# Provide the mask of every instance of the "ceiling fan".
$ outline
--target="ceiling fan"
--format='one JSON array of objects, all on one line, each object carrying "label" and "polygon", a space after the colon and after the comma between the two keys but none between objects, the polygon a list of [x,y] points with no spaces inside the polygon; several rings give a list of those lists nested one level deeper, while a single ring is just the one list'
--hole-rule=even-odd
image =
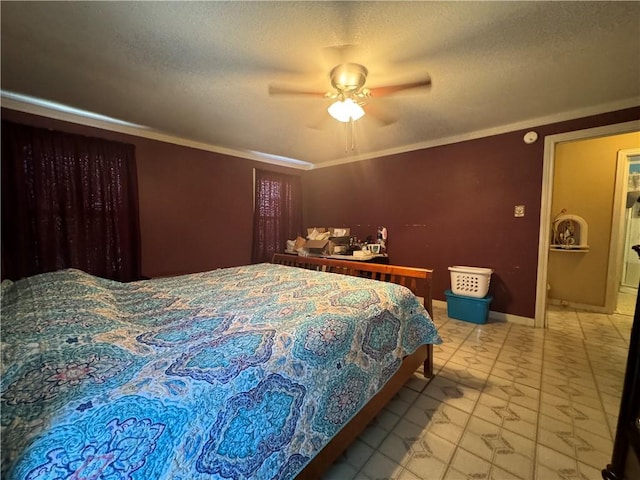
[{"label": "ceiling fan", "polygon": [[329,114],[338,121],[345,122],[352,122],[357,120],[365,114],[362,106],[366,105],[368,99],[372,97],[376,98],[391,95],[403,91],[420,88],[429,88],[432,82],[428,75],[424,79],[407,83],[369,88],[365,86],[368,74],[367,67],[357,63],[341,63],[332,68],[329,75],[332,89],[325,92],[313,91],[269,85],[269,95],[302,95],[320,97],[336,100],[328,108]]}]

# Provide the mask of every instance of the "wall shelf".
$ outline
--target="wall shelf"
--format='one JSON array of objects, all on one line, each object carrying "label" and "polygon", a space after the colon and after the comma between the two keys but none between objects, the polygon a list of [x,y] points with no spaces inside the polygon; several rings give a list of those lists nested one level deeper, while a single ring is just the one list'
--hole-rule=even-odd
[{"label": "wall shelf", "polygon": [[589,251],[589,246],[587,245],[574,246],[560,245],[555,245],[553,244],[549,246],[551,251],[557,251],[577,253],[585,253]]},{"label": "wall shelf", "polygon": [[584,218],[577,215],[567,214],[561,214],[556,217],[552,225],[552,238],[550,250],[568,252],[589,252],[588,239],[588,225]]}]

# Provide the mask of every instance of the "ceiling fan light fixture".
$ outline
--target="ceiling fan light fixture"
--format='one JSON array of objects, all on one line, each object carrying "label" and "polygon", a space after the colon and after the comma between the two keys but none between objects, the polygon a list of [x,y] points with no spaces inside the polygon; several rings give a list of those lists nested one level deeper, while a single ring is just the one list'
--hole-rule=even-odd
[{"label": "ceiling fan light fixture", "polygon": [[328,113],[335,119],[341,122],[348,122],[352,120],[355,121],[361,118],[365,113],[361,106],[348,97],[347,99],[334,102],[328,109]]}]

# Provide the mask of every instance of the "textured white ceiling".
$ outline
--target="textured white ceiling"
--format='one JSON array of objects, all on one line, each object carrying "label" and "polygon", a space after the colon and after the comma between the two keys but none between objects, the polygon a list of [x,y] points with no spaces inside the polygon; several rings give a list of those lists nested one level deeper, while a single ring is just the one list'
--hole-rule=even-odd
[{"label": "textured white ceiling", "polygon": [[[640,2],[479,2],[1,2],[1,78],[3,91],[29,95],[138,124],[163,133],[229,151],[255,151],[307,161],[319,165],[399,151],[517,126],[525,128],[541,120],[570,118],[574,114],[597,113],[640,104]],[[328,71],[342,59],[362,63],[369,69],[368,87],[432,77],[433,87],[370,100],[368,115],[355,123],[355,150],[345,152],[345,127],[325,113],[330,100],[319,98],[268,96],[269,83],[324,91],[330,89]],[[341,45],[353,45],[344,51],[334,47]],[[379,118],[395,120],[386,126]]]}]

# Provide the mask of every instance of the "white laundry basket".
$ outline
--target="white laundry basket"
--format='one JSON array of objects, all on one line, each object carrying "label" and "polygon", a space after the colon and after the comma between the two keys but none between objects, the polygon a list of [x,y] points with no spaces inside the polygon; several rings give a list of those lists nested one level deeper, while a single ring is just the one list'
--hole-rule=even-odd
[{"label": "white laundry basket", "polygon": [[483,298],[487,295],[489,287],[491,275],[494,271],[488,268],[461,266],[453,266],[448,268],[451,276],[451,290],[454,294],[464,296],[479,298]]}]

